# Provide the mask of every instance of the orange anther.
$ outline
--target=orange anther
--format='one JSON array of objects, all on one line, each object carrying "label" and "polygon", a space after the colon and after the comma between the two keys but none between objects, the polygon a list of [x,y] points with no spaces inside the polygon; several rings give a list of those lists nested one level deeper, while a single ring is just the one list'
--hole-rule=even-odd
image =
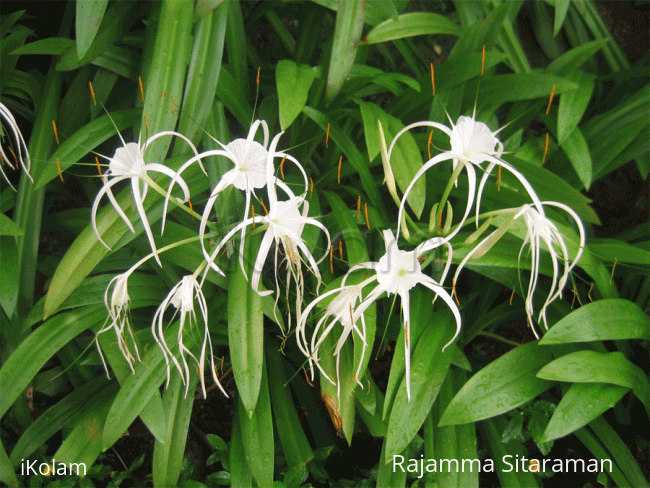
[{"label": "orange anther", "polygon": [[340,259],[343,260],[343,247],[342,240],[340,240],[339,243],[338,247]]},{"label": "orange anther", "polygon": [[431,82],[432,84],[432,95],[435,96],[435,84],[434,71],[434,67],[433,63],[430,63]]},{"label": "orange anther", "polygon": [[96,98],[94,90],[92,83],[92,81],[89,81],[89,86],[91,95],[95,106],[97,105]]},{"label": "orange anther", "polygon": [[313,193],[314,185],[313,180],[310,176],[310,199],[313,195]]},{"label": "orange anther", "polygon": [[430,160],[432,158],[431,153],[431,146],[433,134],[433,130],[432,129],[429,135],[427,144],[428,156]]},{"label": "orange anther", "polygon": [[148,119],[145,112],[144,114],[143,112],[143,118],[144,116],[145,123],[147,134],[147,138],[149,138],[149,128]]},{"label": "orange anther", "polygon": [[58,158],[56,160],[58,173],[60,178],[63,183],[64,181],[64,177],[63,179],[62,172],[60,162]]},{"label": "orange anther", "polygon": [[253,227],[254,229],[256,225],[255,218],[255,208],[253,204],[251,204],[252,221]]},{"label": "orange anther", "polygon": [[513,285],[513,288],[509,303],[511,306],[512,304],[512,303],[515,293],[515,288]]},{"label": "orange anther", "polygon": [[258,67],[256,79],[256,85],[258,85],[259,87],[260,81],[260,73],[261,67]]},{"label": "orange anther", "polygon": [[260,202],[264,210],[266,215],[268,215],[269,212],[263,200],[260,200]]},{"label": "orange anther", "polygon": [[341,175],[342,157],[342,156],[341,154],[338,164],[337,180],[340,185]]},{"label": "orange anther", "polygon": [[455,279],[452,279],[452,293],[454,297],[457,304],[460,305],[457,295],[456,290],[455,283]]},{"label": "orange anther", "polygon": [[326,133],[326,147],[328,147],[329,134],[330,130],[330,125],[328,122],[328,125]]},{"label": "orange anther", "polygon": [[361,201],[361,195],[358,196],[357,205],[357,219],[361,218],[360,217]]},{"label": "orange anther", "polygon": [[365,218],[367,226],[367,229],[370,230],[371,228],[369,221],[368,212],[368,208],[367,203],[364,203],[364,208]]},{"label": "orange anther", "polygon": [[333,257],[334,247],[333,244],[330,248],[329,256],[330,266],[330,270],[332,274],[333,272]]},{"label": "orange anther", "polygon": [[548,115],[550,110],[554,95],[555,89],[556,89],[556,85],[554,84],[552,88],[551,93],[549,99],[548,105],[546,111],[546,115]]},{"label": "orange anther", "polygon": [[52,123],[53,129],[57,143],[58,144],[60,143],[59,140],[57,128],[55,121],[56,120],[52,120]]},{"label": "orange anther", "polygon": [[99,175],[101,176],[99,177],[103,177],[103,172],[102,174],[101,166],[100,164],[97,156],[95,156],[96,163]]},{"label": "orange anther", "polygon": [[190,198],[188,198],[188,203],[191,213],[192,211],[192,217],[194,221],[194,216],[193,205]]},{"label": "orange anther", "polygon": [[145,99],[144,95],[144,91],[143,84],[141,76],[139,76],[138,79],[140,92],[141,94],[141,101],[145,102],[144,101]]},{"label": "orange anther", "polygon": [[497,187],[498,191],[500,191],[500,187],[502,171],[502,166],[500,165],[498,165],[498,182]]},{"label": "orange anther", "polygon": [[547,155],[549,143],[549,135],[550,134],[546,133],[545,142],[545,146],[542,161],[542,163],[544,163]]}]

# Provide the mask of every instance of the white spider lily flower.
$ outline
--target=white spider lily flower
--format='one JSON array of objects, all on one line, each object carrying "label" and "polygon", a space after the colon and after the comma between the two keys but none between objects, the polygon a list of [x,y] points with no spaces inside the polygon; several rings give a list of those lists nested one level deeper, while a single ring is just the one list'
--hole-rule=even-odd
[{"label": "white spider lily flower", "polygon": [[170,189],[174,182],[178,183],[184,194],[184,203],[190,198],[189,188],[183,180],[176,177],[177,173],[163,164],[157,163],[145,163],[144,154],[147,148],[154,140],[167,135],[179,137],[189,144],[195,155],[199,153],[190,140],[181,134],[174,131],[162,131],[150,137],[142,144],[133,142],[127,143],[119,136],[123,143],[123,147],[118,148],[112,158],[105,158],[109,160],[108,170],[102,176],[103,185],[96,197],[92,207],[91,216],[93,229],[98,239],[106,248],[111,249],[101,238],[96,221],[96,214],[102,197],[106,194],[116,211],[132,232],[136,232],[129,219],[118,204],[111,190],[114,185],[124,180],[130,179],[133,199],[156,261],[162,266],[144,207],[144,201],[149,187],[153,182],[148,173],[152,171],[164,174],[173,179]]},{"label": "white spider lily flower", "polygon": [[461,163],[467,172],[469,188],[467,205],[463,218],[454,231],[444,238],[445,242],[451,240],[460,230],[468,216],[474,202],[476,187],[476,171],[473,166],[481,167],[486,161],[489,163],[481,179],[476,196],[476,220],[478,225],[481,198],[484,187],[491,172],[496,165],[500,165],[512,173],[525,188],[539,212],[544,215],[540,200],[535,191],[524,175],[509,163],[501,159],[503,151],[503,145],[495,135],[500,131],[492,132],[485,123],[475,121],[475,114],[471,117],[461,116],[456,124],[450,121],[452,128],[430,121],[419,122],[409,125],[397,133],[391,144],[388,154],[389,159],[398,137],[412,128],[424,126],[436,128],[442,131],[450,137],[451,149],[435,156],[428,160],[418,171],[405,191],[400,205],[398,219],[398,236],[401,227],[407,196],[419,178],[428,170],[442,161],[452,160],[454,170]]},{"label": "white spider lily flower", "polygon": [[[238,232],[243,232],[247,226],[255,224],[268,224],[267,229],[262,239],[254,265],[251,283],[254,290],[263,297],[272,294],[273,290],[259,291],[259,284],[263,267],[272,245],[275,244],[274,262],[276,273],[276,290],[279,295],[279,286],[277,276],[278,264],[278,256],[281,246],[284,251],[287,270],[287,288],[292,278],[297,282],[296,315],[300,316],[304,284],[301,264],[303,260],[299,251],[305,256],[309,266],[320,284],[322,280],[317,265],[327,257],[327,250],[320,259],[316,260],[301,237],[306,224],[315,226],[322,230],[328,239],[326,249],[330,249],[331,241],[329,233],[325,226],[313,218],[308,217],[309,204],[303,195],[299,196],[294,195],[290,188],[274,176],[274,158],[281,156],[275,149],[282,132],[274,137],[268,151],[266,165],[266,176],[269,205],[267,215],[247,218],[228,232],[207,258],[210,267],[220,272],[214,261],[222,248]],[[280,202],[277,198],[276,186],[281,187],[290,198]],[[244,275],[248,278],[243,264],[244,244],[243,239],[240,243],[240,265]]]},{"label": "white spider lily flower", "polygon": [[[357,308],[362,299],[364,287],[377,279],[371,277],[356,285],[345,285],[331,290],[319,296],[310,303],[298,319],[298,324],[296,328],[296,335],[299,348],[308,359],[310,367],[312,380],[314,379],[314,365],[318,368],[324,377],[333,384],[337,385],[337,393],[340,402],[340,387],[339,374],[340,352],[347,338],[354,332],[358,335],[364,346],[354,378],[357,383],[363,388],[362,384],[359,379],[367,345],[366,325],[364,312]],[[333,354],[336,358],[336,368],[337,378],[335,382],[320,365],[319,349],[326,337],[332,332],[337,323],[341,325],[342,329]],[[323,301],[333,296],[320,319],[319,319],[312,334],[311,343],[307,340],[306,331],[306,324],[307,318],[313,309]],[[361,328],[357,325],[360,320]]]},{"label": "white spider lily flower", "polygon": [[[560,297],[568,279],[569,274],[581,257],[586,244],[586,239],[584,227],[578,215],[568,206],[559,202],[543,201],[541,205],[555,206],[567,212],[574,220],[578,228],[580,240],[578,250],[572,262],[564,238],[555,224],[534,206],[529,204],[511,210],[512,215],[468,253],[457,268],[453,281],[455,283],[462,269],[471,258],[477,259],[488,251],[514,224],[515,220],[522,218],[526,227],[525,238],[519,253],[520,260],[524,249],[529,244],[531,260],[531,273],[525,299],[525,307],[528,323],[538,340],[540,336],[533,325],[534,312],[533,299],[538,281],[543,242],[551,257],[553,272],[551,288],[538,317],[537,323],[543,322],[544,326],[548,331],[546,312],[547,307],[556,299]],[[564,265],[562,274],[560,274],[559,260],[563,261]]]},{"label": "white spider lily flower", "polygon": [[[383,235],[387,252],[376,262],[368,262],[353,266],[345,276],[341,287],[330,291],[315,300],[317,302],[337,292],[343,294],[338,301],[332,301],[325,316],[317,325],[314,336],[318,334],[319,328],[331,317],[335,317],[320,335],[316,343],[312,338],[312,348],[306,355],[317,364],[318,348],[326,333],[330,333],[337,320],[344,328],[344,332],[335,352],[340,351],[341,344],[353,329],[365,340],[365,325],[360,332],[355,325],[359,319],[363,320],[363,312],[383,294],[391,295],[396,294],[400,296],[404,322],[405,354],[405,364],[407,383],[407,395],[410,401],[410,351],[411,345],[410,324],[410,300],[409,291],[418,284],[425,286],[441,297],[447,303],[455,317],[457,326],[456,334],[443,348],[443,350],[451,344],[459,334],[461,326],[461,318],[459,309],[445,289],[432,278],[423,273],[419,259],[422,253],[439,246],[446,245],[450,252],[441,280],[443,282],[451,264],[451,247],[440,238],[432,239],[422,244],[412,251],[404,251],[399,249],[392,231],[384,230]],[[359,269],[374,270],[376,274],[355,287],[344,283],[350,274]],[[306,317],[316,304],[312,302],[305,310],[299,326],[299,344],[302,339],[301,349],[304,353],[306,341],[304,329]],[[365,297],[358,296],[362,288],[373,282],[377,283]],[[346,310],[339,310],[343,305]]]},{"label": "white spider lily flower", "polygon": [[[14,155],[17,162],[22,168],[32,182],[34,181],[29,173],[31,164],[26,144],[18,125],[12,113],[4,104],[0,102],[0,119],[4,120],[13,134],[16,144],[16,151],[9,151]],[[0,172],[5,180],[14,191],[15,190],[4,171],[3,166],[5,162],[12,169],[16,169],[5,151],[4,144],[0,144],[0,155],[3,159],[0,163]],[[6,137],[3,134],[2,138]],[[8,145],[7,148],[12,147]]]},{"label": "white spider lily flower", "polygon": [[[187,356],[191,357],[197,365],[204,399],[207,395],[205,384],[205,365],[206,353],[209,349],[210,367],[214,381],[225,395],[227,395],[217,378],[212,346],[208,328],[208,320],[207,303],[195,275],[186,275],[172,289],[157,309],[152,322],[152,333],[163,353],[167,367],[167,386],[169,385],[171,374],[171,361],[177,369],[186,387],[185,396],[187,396],[190,384],[190,373]],[[194,307],[195,298],[199,306],[204,325],[204,336],[198,359],[184,343],[184,330],[187,322],[196,323],[196,313]],[[164,313],[171,304],[176,310],[175,314],[180,313],[177,339],[180,362],[167,344],[164,334]]]},{"label": "white spider lily flower", "polygon": [[[110,378],[107,365],[101,352],[98,337],[103,333],[113,329],[115,332],[119,349],[127,362],[132,372],[135,373],[134,366],[136,360],[141,361],[129,319],[129,314],[130,298],[128,292],[128,280],[132,273],[137,267],[132,267],[126,272],[116,276],[110,281],[106,289],[104,297],[104,302],[109,314],[108,320],[111,323],[96,333],[96,344],[107,375]],[[127,331],[131,338],[136,356],[131,351],[126,338]],[[109,292],[112,286],[112,290],[109,301]]]}]

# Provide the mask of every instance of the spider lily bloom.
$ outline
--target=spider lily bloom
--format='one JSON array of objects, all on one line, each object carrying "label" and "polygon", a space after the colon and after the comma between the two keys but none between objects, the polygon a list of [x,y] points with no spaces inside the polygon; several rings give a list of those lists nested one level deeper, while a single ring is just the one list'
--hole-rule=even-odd
[{"label": "spider lily bloom", "polygon": [[[16,152],[10,151],[14,155],[17,162],[23,169],[32,182],[34,181],[29,173],[30,165],[30,160],[26,144],[13,115],[5,105],[0,102],[0,118],[6,121],[11,131],[16,142]],[[1,144],[0,145],[0,154],[2,158],[2,162],[0,162],[0,172],[5,180],[11,188],[15,190],[5,173],[3,167],[5,161],[11,169],[15,169]]]},{"label": "spider lily bloom", "polygon": [[[494,231],[480,242],[477,246],[468,253],[457,268],[454,278],[454,284],[461,270],[472,257],[476,259],[486,253],[514,224],[515,220],[522,218],[526,227],[526,234],[518,256],[520,260],[527,243],[530,247],[531,263],[531,274],[526,295],[525,306],[528,322],[537,338],[541,337],[532,325],[534,312],[533,298],[538,282],[541,255],[543,242],[551,257],[553,269],[553,274],[550,291],[539,315],[537,322],[543,321],[544,327],[548,330],[546,314],[546,309],[556,298],[560,297],[563,289],[568,279],[569,274],[580,258],[584,250],[586,240],[584,227],[578,215],[569,207],[561,203],[546,201],[541,205],[555,206],[567,212],[573,219],[578,227],[580,238],[579,248],[572,262],[564,238],[555,224],[532,205],[528,204],[511,210],[512,215]],[[561,276],[558,258],[563,261],[564,267]]]},{"label": "spider lily bloom", "polygon": [[[364,345],[357,370],[354,377],[358,384],[363,388],[359,378],[364,359],[366,342],[366,326],[364,313],[365,309],[361,311],[357,308],[362,299],[363,287],[377,279],[372,277],[356,285],[343,285],[327,292],[313,300],[300,316],[296,330],[296,334],[299,348],[308,359],[310,365],[312,380],[314,379],[314,364],[318,368],[325,378],[337,386],[337,390],[340,402],[340,383],[338,379],[340,351],[350,334],[354,332],[358,335]],[[319,360],[319,349],[323,341],[333,330],[338,322],[343,328],[333,354],[336,358],[337,381],[332,380],[320,365]],[[319,319],[313,332],[310,346],[306,336],[306,320],[312,310],[320,303],[333,295],[335,296],[326,307],[324,315]],[[360,319],[361,330],[357,325]],[[369,308],[370,302],[365,308]]]},{"label": "spider lily bloom", "polygon": [[[137,266],[131,268],[126,272],[116,276],[110,281],[105,292],[104,301],[109,314],[110,324],[96,333],[96,344],[107,375],[110,379],[107,366],[105,361],[98,341],[99,335],[112,329],[114,330],[117,338],[118,347],[128,364],[132,372],[135,373],[134,366],[136,359],[140,362],[140,357],[129,320],[129,312],[130,298],[128,292],[128,279]],[[126,338],[126,332],[127,330],[133,341],[135,352],[135,358],[128,345]],[[112,285],[112,288],[110,303],[108,297]]]},{"label": "spider lily bloom", "polygon": [[[330,248],[331,242],[329,233],[326,227],[315,219],[308,217],[309,204],[303,196],[295,196],[290,188],[274,176],[274,158],[281,156],[275,149],[282,133],[278,133],[272,141],[268,151],[266,165],[266,176],[269,205],[267,215],[248,218],[236,226],[226,234],[208,258],[208,265],[219,272],[218,267],[213,263],[221,249],[237,232],[244,231],[248,225],[257,224],[269,224],[262,239],[255,262],[251,282],[253,289],[262,296],[273,294],[271,290],[259,291],[262,268],[273,243],[275,243],[276,290],[279,294],[279,285],[277,280],[278,260],[281,245],[286,256],[285,260],[287,265],[287,283],[293,277],[297,284],[296,313],[299,317],[302,301],[303,280],[300,250],[306,258],[312,271],[316,276],[320,285],[322,279],[317,265],[327,257],[327,250],[318,261],[314,258],[301,237],[306,224],[315,226],[322,230],[327,238],[326,250]],[[290,198],[285,201],[279,201],[277,197],[276,186],[280,186]],[[243,263],[244,243],[240,242],[240,267],[247,278]]]},{"label": "spider lily bloom", "polygon": [[[376,262],[368,262],[353,266],[345,276],[342,287],[327,293],[346,292],[345,280],[350,274],[359,269],[366,269],[375,270],[376,275],[361,283],[364,287],[376,280],[376,285],[352,310],[349,320],[354,324],[362,315],[369,306],[385,293],[389,295],[396,294],[400,296],[404,322],[405,346],[405,363],[407,383],[407,395],[410,401],[410,300],[409,291],[417,285],[421,284],[443,298],[456,318],[457,330],[453,338],[444,346],[443,350],[453,342],[460,332],[461,320],[459,309],[451,297],[440,284],[422,272],[421,265],[419,259],[423,252],[445,244],[449,246],[450,254],[444,269],[441,281],[443,281],[451,264],[451,247],[441,238],[430,239],[412,251],[404,251],[399,249],[392,231],[384,230],[383,235],[387,252]],[[354,295],[349,295],[344,304],[352,307]],[[304,339],[304,329],[300,329]],[[312,309],[308,308],[305,312]]]},{"label": "spider lily bloom", "polygon": [[474,201],[476,184],[476,173],[474,166],[480,167],[485,161],[489,163],[481,179],[476,196],[477,201],[476,210],[476,220],[478,224],[481,196],[488,177],[497,164],[509,170],[519,180],[526,190],[540,213],[544,214],[539,197],[524,175],[504,160],[500,159],[503,152],[503,145],[496,136],[497,132],[491,132],[487,125],[481,122],[476,122],[475,114],[471,117],[461,116],[456,124],[450,121],[452,128],[430,121],[425,121],[412,124],[399,131],[392,142],[388,152],[389,158],[397,140],[401,134],[415,127],[427,126],[439,129],[450,137],[451,149],[429,159],[416,174],[404,193],[399,209],[398,222],[398,236],[407,196],[419,178],[428,170],[442,161],[452,160],[454,170],[460,163],[466,169],[469,183],[468,202],[463,218],[454,231],[444,238],[446,243],[460,230],[468,216]]},{"label": "spider lily bloom", "polygon": [[111,190],[114,185],[124,180],[130,179],[133,198],[153,253],[158,264],[162,266],[157,251],[153,236],[144,207],[144,202],[149,186],[154,183],[147,171],[153,171],[164,174],[174,179],[182,189],[184,194],[184,201],[188,200],[190,196],[189,189],[184,181],[176,178],[176,173],[165,165],[157,163],[145,163],[144,154],[148,146],[155,140],[163,136],[169,135],[179,137],[189,144],[195,154],[199,154],[190,140],[181,134],[174,131],[164,131],[154,135],[146,140],[143,144],[131,142],[126,144],[121,136],[123,147],[118,148],[112,158],[105,158],[109,160],[108,171],[102,175],[103,185],[96,197],[92,207],[91,216],[93,229],[99,241],[110,250],[110,248],[102,239],[97,228],[96,215],[101,198],[106,194],[116,211],[132,232],[135,232],[132,224],[117,202]]},{"label": "spider lily bloom", "polygon": [[[208,330],[207,311],[207,303],[195,275],[186,275],[174,286],[158,308],[154,316],[152,324],[152,333],[163,353],[167,367],[167,386],[169,385],[171,373],[170,364],[170,359],[178,370],[186,387],[185,398],[188,392],[190,381],[190,372],[186,357],[189,355],[195,361],[199,371],[199,375],[204,398],[208,395],[205,386],[205,360],[206,352],[209,346],[210,365],[214,382],[218,385],[222,392],[227,396],[216,375],[211,341]],[[183,342],[184,329],[189,315],[189,323],[196,322],[196,313],[194,309],[194,301],[195,297],[198,303],[204,323],[204,335],[200,353],[198,359]],[[163,320],[164,312],[171,305],[176,308],[176,313],[180,313],[180,322],[177,337],[180,361],[174,355],[165,341]]]}]

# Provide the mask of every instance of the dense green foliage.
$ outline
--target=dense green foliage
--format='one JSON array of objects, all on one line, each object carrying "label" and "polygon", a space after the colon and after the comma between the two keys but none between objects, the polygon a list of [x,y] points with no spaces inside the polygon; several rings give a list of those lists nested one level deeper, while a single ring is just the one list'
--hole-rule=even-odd
[{"label": "dense green foliage", "polygon": [[[650,260],[647,197],[627,197],[629,208],[641,205],[644,216],[619,228],[603,221],[598,197],[624,167],[647,185],[650,155],[648,54],[631,66],[592,0],[450,2],[364,1],[262,2],[165,0],[158,2],[78,0],[23,12],[2,7],[0,100],[14,115],[26,139],[31,167],[11,160],[20,145],[3,117],[4,174],[0,195],[0,423],[0,482],[12,486],[285,486],[505,486],[647,486],[650,395],[647,366],[650,331]],[[367,305],[345,331],[346,314],[321,342],[313,377],[298,331],[310,337],[332,310],[314,299],[339,288],[351,292],[370,272],[350,268],[389,255],[388,229],[408,251],[454,234],[453,246],[432,245],[416,256],[429,285],[378,296]],[[271,242],[275,219],[271,190],[257,188],[253,196],[229,186],[210,198],[233,162],[219,154],[231,140],[245,138],[255,120],[265,120],[277,150],[273,176],[308,207],[298,260],[284,237]],[[424,126],[403,134],[387,156],[393,138],[407,125],[423,121],[459,127],[461,115],[485,123],[504,145],[503,164],[481,185],[475,217],[471,163],[440,162],[406,190],[422,165],[450,148],[445,132]],[[93,210],[93,201],[115,175],[116,150],[164,131],[176,131],[188,139],[162,137],[147,147],[143,162],[164,164],[171,175],[193,156],[193,150],[214,152],[181,172],[192,197],[184,200],[181,183],[167,196],[170,176],[125,176]],[[530,258],[535,246],[515,212],[533,206],[519,172],[545,202],[559,202],[577,215],[549,205],[546,213],[567,252],[539,241],[540,265]],[[503,457],[535,459],[612,459],[612,472],[555,472],[507,471]],[[393,465],[396,454],[408,459],[495,460],[494,472],[445,471],[404,473]],[[25,476],[23,460],[87,464],[87,476]],[[206,280],[188,296],[206,301],[199,312],[183,310],[173,292],[186,274]],[[558,282],[552,259],[563,269],[582,252],[560,296],[550,301]],[[31,16],[48,15],[58,32],[32,31]],[[204,259],[231,230],[234,237],[213,260],[221,276]],[[114,325],[133,329],[126,346],[113,334]],[[240,267],[240,221],[258,218],[247,228]],[[128,291],[120,301],[117,277],[127,275]],[[208,337],[216,358],[198,355]],[[453,301],[457,302],[463,324],[457,337]],[[264,296],[251,286],[257,273]],[[307,250],[319,261],[316,275]],[[584,224],[587,245],[579,246]],[[262,124],[254,139],[262,144]]]}]

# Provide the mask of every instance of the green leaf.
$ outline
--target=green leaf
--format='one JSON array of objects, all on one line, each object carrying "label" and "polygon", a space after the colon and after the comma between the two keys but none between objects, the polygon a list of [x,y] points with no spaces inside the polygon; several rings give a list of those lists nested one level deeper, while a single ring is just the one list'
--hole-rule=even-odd
[{"label": "green leaf", "polygon": [[305,105],[308,97],[309,91],[315,77],[315,71],[308,65],[303,64],[299,65],[290,60],[280,60],[276,67],[276,81],[279,104],[279,116],[281,129],[286,130],[300,113]]},{"label": "green leaf", "polygon": [[650,249],[638,247],[628,244],[627,242],[616,239],[593,239],[588,245],[588,250],[597,255],[602,259],[626,263],[645,265],[647,266],[650,261]]},{"label": "green leaf", "polygon": [[116,389],[107,387],[85,403],[85,415],[68,436],[52,458],[64,463],[79,463],[84,466],[92,466],[102,451],[102,432],[106,424],[107,416],[114,398]]},{"label": "green leaf", "polygon": [[411,396],[410,401],[407,395],[407,379],[404,375],[398,389],[389,418],[386,449],[388,453],[398,453],[405,449],[421,427],[437,396],[451,364],[452,352],[448,347],[443,353],[443,347],[453,335],[452,331],[455,327],[455,320],[450,313],[438,314],[432,316],[427,326],[414,347],[411,359]]},{"label": "green leaf", "polygon": [[63,427],[75,427],[85,414],[88,400],[93,398],[99,391],[109,388],[115,391],[111,394],[106,394],[105,398],[113,398],[118,389],[117,383],[108,386],[108,380],[103,376],[99,376],[88,382],[65,397],[42,414],[25,430],[12,450],[11,461],[13,466],[18,466],[23,458],[28,458],[52,436]]},{"label": "green leaf", "polygon": [[[18,261],[18,252],[15,239],[5,235],[0,237],[0,269],[2,269],[2,278],[0,281],[0,305],[9,318],[13,316],[15,311],[18,299],[20,273],[20,269],[16,264]],[[4,214],[0,214],[6,219],[10,221]]]},{"label": "green leaf", "polygon": [[18,481],[14,470],[10,462],[3,444],[0,441],[0,480],[8,486],[18,486]]},{"label": "green leaf", "polygon": [[579,68],[597,52],[608,44],[609,39],[600,39],[585,43],[568,51],[553,61],[550,65],[546,67],[545,71],[551,74],[561,75],[559,76],[569,75]]},{"label": "green leaf", "polygon": [[[262,366],[264,359],[263,343],[264,339],[262,303],[262,297],[254,290],[244,274],[237,259],[233,259],[230,268],[228,291],[228,335],[232,367],[241,403],[250,418],[255,410],[262,380]],[[259,236],[249,237],[246,241],[244,263],[255,263],[256,252],[259,247]],[[248,269],[248,277],[253,270]]]},{"label": "green leaf", "polygon": [[326,103],[330,103],[339,92],[352,68],[363,29],[366,0],[350,0],[339,3],[334,30],[333,41],[326,88]]},{"label": "green leaf", "polygon": [[45,55],[61,55],[73,47],[76,41],[66,38],[53,37],[51,38],[41,39],[37,41],[27,44],[15,50],[9,54],[16,55],[30,54]]},{"label": "green leaf", "polygon": [[129,15],[134,6],[131,2],[118,2],[113,4],[103,16],[101,24],[96,32],[92,43],[87,49],[83,56],[77,53],[77,45],[74,46],[64,54],[55,68],[59,71],[66,71],[76,69],[86,64],[101,54],[120,39],[128,29],[129,25],[134,19],[132,15]]},{"label": "green leaf", "polygon": [[[490,105],[499,106],[507,102],[540,98],[548,98],[555,84],[555,95],[578,89],[578,85],[564,78],[552,75],[537,73],[516,73],[485,77],[480,79],[480,99],[489,100]],[[478,89],[478,80],[473,80],[466,85],[465,92],[476,93]]]},{"label": "green leaf", "polygon": [[[373,103],[368,103],[361,101],[360,108],[363,121],[366,144],[370,161],[374,160],[380,153],[379,131],[377,121],[380,120],[388,145],[394,137],[404,126],[399,119],[390,115]],[[390,162],[396,182],[402,192],[406,190],[412,179],[423,164],[421,155],[417,145],[411,133],[407,132],[402,134],[393,149]],[[409,205],[419,219],[421,215],[426,198],[426,178],[420,178],[413,187],[407,198]]]},{"label": "green leaf", "polygon": [[135,374],[129,375],[121,386],[120,390],[112,405],[107,418],[107,423],[102,436],[102,446],[103,450],[110,448],[124,433],[135,419],[146,407],[154,410],[153,418],[157,421],[148,426],[157,430],[153,432],[157,439],[165,438],[170,433],[165,431],[167,427],[164,422],[165,415],[160,400],[151,402],[153,397],[159,394],[159,388],[165,378],[166,368],[163,353],[158,345],[149,348],[149,352],[143,356],[141,361],[135,367]]},{"label": "green leaf", "polygon": [[542,338],[538,343],[546,345],[579,342],[584,342],[625,339],[648,339],[650,332],[650,319],[635,303],[623,299],[611,298],[590,303],[572,312],[554,325]]},{"label": "green leaf", "polygon": [[[282,449],[288,465],[291,469],[303,467],[306,473],[306,464],[314,455],[302,426],[290,391],[290,387],[287,383],[282,364],[282,356],[278,353],[277,348],[270,345],[266,349],[266,363],[268,368],[269,386],[271,402],[278,434]],[[285,474],[285,484],[289,485]],[[301,479],[297,486],[305,480]]]},{"label": "green leaf", "polygon": [[555,0],[555,8],[554,23],[553,36],[557,36],[561,29],[567,14],[571,1],[569,0]]},{"label": "green leaf", "polygon": [[514,349],[491,363],[473,376],[463,387],[450,403],[442,416],[439,425],[453,425],[480,420],[492,417],[508,411],[522,404],[541,393],[550,387],[553,383],[536,377],[537,371],[551,360],[551,353],[549,349],[541,346],[536,342],[530,342]]},{"label": "green leaf", "polygon": [[76,47],[79,60],[81,60],[92,43],[96,35],[105,12],[109,0],[86,0],[77,2],[76,9],[75,30],[76,28]]},{"label": "green leaf", "polygon": [[[252,477],[247,460],[245,451],[241,421],[242,416],[239,414],[240,408],[234,408],[233,416],[232,433],[229,455],[230,463],[231,482],[232,486],[252,486]],[[247,417],[247,413],[244,413],[243,417]],[[237,402],[239,406],[242,402]]]},{"label": "green leaf", "polygon": [[[194,399],[193,393],[185,395],[186,388],[180,374],[173,374],[172,380],[163,396],[164,416],[167,420],[166,429],[167,433],[164,442],[156,442],[154,446],[153,463],[153,476],[154,486],[164,487],[177,485],[183,464],[185,450],[187,443],[187,436]],[[193,372],[189,380],[191,385],[196,385],[197,381],[196,376]],[[195,389],[190,387],[190,393]]]},{"label": "green leaf", "polygon": [[[19,236],[23,234],[23,231],[8,217],[4,213],[0,213],[0,237],[5,236]],[[4,267],[5,271],[8,268]]]},{"label": "green leaf", "polygon": [[537,376],[543,379],[584,383],[609,383],[632,389],[635,394],[646,408],[650,408],[649,386],[648,381],[643,371],[637,366],[632,363],[620,352],[602,353],[589,350],[582,350],[563,356],[548,364],[538,372]]},{"label": "green leaf", "polygon": [[222,453],[227,452],[228,446],[226,442],[220,437],[214,434],[207,434],[208,441],[213,449],[218,453]]},{"label": "green leaf", "polygon": [[554,413],[544,434],[542,441],[548,441],[562,437],[574,431],[587,424],[615,405],[629,390],[629,388],[614,385],[595,383],[574,383],[563,396]]},{"label": "green leaf", "polygon": [[557,138],[560,145],[569,137],[584,115],[592,95],[594,88],[594,76],[586,74],[580,71],[575,71],[570,74],[565,75],[567,79],[578,84],[577,90],[567,92],[561,95],[558,107]]},{"label": "green leaf", "polygon": [[420,35],[424,35],[447,34],[456,36],[460,36],[461,30],[457,25],[445,17],[434,13],[425,13],[419,12],[400,15],[397,20],[389,19],[385,21],[373,28],[362,42],[369,44],[373,44]]},{"label": "green leaf", "polygon": [[246,408],[240,397],[240,401],[238,401],[239,417],[245,454],[251,472],[258,486],[265,487],[272,485],[274,466],[274,443],[273,424],[266,369],[265,365],[259,365],[262,372],[261,385],[259,389],[259,397],[252,416]]},{"label": "green leaf", "polygon": [[569,159],[573,168],[576,172],[585,188],[588,190],[592,181],[592,160],[588,145],[582,133],[579,128],[575,127],[571,133],[564,140],[560,145]]},{"label": "green leaf", "polygon": [[105,306],[99,307],[88,307],[57,315],[48,320],[31,333],[10,356],[0,370],[0,414],[1,418],[49,359],[62,347],[77,336],[78,334],[104,320],[106,316]]}]

